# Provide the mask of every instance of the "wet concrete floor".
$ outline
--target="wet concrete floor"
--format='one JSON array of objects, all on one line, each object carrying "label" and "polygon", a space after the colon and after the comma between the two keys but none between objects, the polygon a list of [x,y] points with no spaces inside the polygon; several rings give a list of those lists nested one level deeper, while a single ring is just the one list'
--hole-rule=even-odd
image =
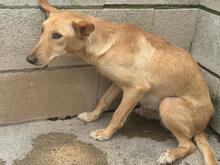
[{"label": "wet concrete floor", "polygon": [[[176,139],[162,126],[161,126],[159,121],[146,119],[135,114],[131,114],[124,126],[120,131],[113,136],[109,141],[99,142],[89,138],[89,133],[97,129],[105,128],[109,123],[112,117],[113,113],[104,113],[100,119],[95,122],[87,123],[82,122],[75,118],[68,120],[47,121],[32,123],[27,123],[20,125],[0,127],[0,165],[107,165],[157,165],[156,161],[162,153],[168,149],[174,148],[178,145]],[[197,149],[194,153],[181,160],[174,163],[174,165],[198,165],[203,164],[202,155]],[[210,142],[217,154],[217,158],[220,159],[220,148],[219,137],[215,134],[211,132],[208,132]]]},{"label": "wet concrete floor", "polygon": [[[160,141],[166,141],[166,140],[174,138],[174,137],[167,129],[162,126],[159,120],[153,120],[155,119],[150,120],[143,117],[135,113],[132,113],[128,118],[127,122],[126,123],[121,130],[121,133],[129,139],[131,139],[135,137],[145,138],[149,138],[153,140]],[[181,160],[179,160],[174,163],[173,164],[173,165],[177,165],[181,164]]]},{"label": "wet concrete floor", "polygon": [[33,147],[32,151],[28,154],[27,154],[25,158],[21,160],[16,160],[14,161],[14,165],[107,165],[106,155],[101,151],[92,145],[83,143],[77,140],[76,141],[76,136],[71,134],[57,133],[48,133],[50,134],[42,135],[38,136],[37,138],[33,140]]}]

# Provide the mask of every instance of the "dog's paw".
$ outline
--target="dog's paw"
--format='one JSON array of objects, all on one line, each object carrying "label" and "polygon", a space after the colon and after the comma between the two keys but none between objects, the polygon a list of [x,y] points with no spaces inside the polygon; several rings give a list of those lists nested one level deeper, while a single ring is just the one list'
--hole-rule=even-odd
[{"label": "dog's paw", "polygon": [[97,120],[98,117],[92,114],[92,112],[84,112],[80,114],[76,117],[80,120],[86,122],[91,122]]},{"label": "dog's paw", "polygon": [[168,149],[165,153],[161,154],[161,155],[157,161],[158,164],[160,165],[171,164],[174,160],[171,156],[169,152],[169,151]]},{"label": "dog's paw", "polygon": [[94,139],[95,140],[99,141],[103,141],[107,140],[111,138],[111,135],[108,133],[107,133],[105,129],[101,129],[99,130],[93,131],[90,133],[90,137]]}]

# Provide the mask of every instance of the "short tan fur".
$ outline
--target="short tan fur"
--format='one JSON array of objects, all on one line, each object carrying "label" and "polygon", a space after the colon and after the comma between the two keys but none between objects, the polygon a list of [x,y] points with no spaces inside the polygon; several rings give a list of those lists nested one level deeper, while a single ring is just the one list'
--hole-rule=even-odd
[{"label": "short tan fur", "polygon": [[165,126],[176,138],[179,143],[178,147],[173,149],[168,150],[162,154],[158,160],[158,164],[167,164],[184,157],[193,152],[196,147],[192,141],[193,137],[204,156],[205,165],[217,165],[215,154],[208,142],[204,132],[214,112],[207,85],[199,67],[190,54],[183,49],[179,48],[152,34],[143,31],[133,25],[112,23],[95,17],[84,15],[80,13],[68,11],[60,11],[49,5],[48,0],[39,0],[41,6],[48,15],[48,19],[43,23],[43,31],[39,42],[34,49],[32,54],[26,58],[30,63],[38,65],[43,65],[47,64],[55,58],[62,55],[69,54],[79,56],[87,62],[92,65],[102,74],[114,82],[103,96],[99,102],[95,110],[91,112],[85,112],[77,116],[79,119],[88,122],[97,120],[103,112],[119,94],[123,92],[123,97],[121,103],[114,113],[111,121],[107,128],[91,132],[90,136],[94,139],[101,141],[110,139],[123,125],[129,115],[138,102],[145,108],[157,109],[161,120]]}]

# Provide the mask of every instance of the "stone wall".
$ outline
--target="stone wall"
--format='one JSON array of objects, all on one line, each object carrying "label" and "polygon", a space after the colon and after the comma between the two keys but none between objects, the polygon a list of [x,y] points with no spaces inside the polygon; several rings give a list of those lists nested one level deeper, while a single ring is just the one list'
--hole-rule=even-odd
[{"label": "stone wall", "polygon": [[215,109],[215,115],[212,120],[211,125],[219,134],[220,132],[220,1],[216,0],[201,0],[201,4],[197,20],[196,29],[191,50],[191,52],[195,58],[199,63],[204,70],[205,75],[209,85],[210,91]]},{"label": "stone wall", "polygon": [[[26,62],[25,57],[29,54],[31,49],[36,43],[39,37],[41,29],[41,22],[45,19],[45,15],[40,8],[36,0],[0,0],[0,41],[1,45],[0,52],[0,125],[45,119],[53,117],[60,117],[76,115],[81,112],[93,110],[98,100],[105,90],[109,86],[110,82],[95,72],[94,68],[89,66],[79,59],[73,57],[69,58],[65,57],[59,59],[55,61],[46,69],[42,70],[30,65]],[[219,75],[218,60],[218,51],[220,38],[217,35],[219,31],[218,27],[219,15],[216,15],[216,4],[211,5],[205,1],[200,4],[200,0],[153,0],[155,1],[146,0],[49,0],[51,4],[62,9],[74,10],[103,18],[115,22],[125,22],[135,24],[145,30],[156,34],[179,46],[191,51],[198,61],[213,72]],[[220,80],[213,75],[207,72],[210,82],[215,84]],[[207,52],[210,47],[208,37],[214,42],[212,46],[211,52],[208,56]],[[206,28],[207,28],[206,40],[202,39]],[[214,40],[212,30],[217,34]],[[209,20],[209,26],[205,23]]]}]

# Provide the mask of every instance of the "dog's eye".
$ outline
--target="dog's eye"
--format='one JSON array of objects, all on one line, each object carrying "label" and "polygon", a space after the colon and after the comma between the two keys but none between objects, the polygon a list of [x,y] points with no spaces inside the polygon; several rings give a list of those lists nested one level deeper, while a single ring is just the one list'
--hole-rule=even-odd
[{"label": "dog's eye", "polygon": [[62,38],[62,35],[60,33],[56,32],[54,34],[53,32],[52,39],[54,39],[56,40]]},{"label": "dog's eye", "polygon": [[44,32],[44,28],[42,28],[41,31],[42,34]]}]

